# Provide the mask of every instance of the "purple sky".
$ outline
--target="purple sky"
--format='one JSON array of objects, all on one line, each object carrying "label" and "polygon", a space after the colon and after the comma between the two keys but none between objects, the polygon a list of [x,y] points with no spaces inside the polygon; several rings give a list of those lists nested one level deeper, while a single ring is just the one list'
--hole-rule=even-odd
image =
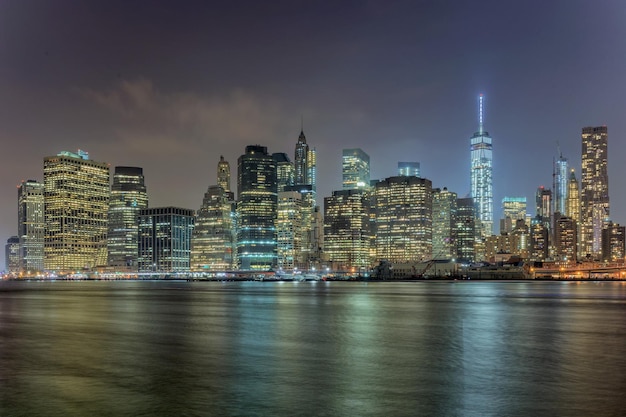
[{"label": "purple sky", "polygon": [[477,128],[477,95],[486,94],[485,127],[494,139],[494,204],[497,218],[502,196],[527,196],[532,213],[536,186],[552,187],[552,158],[557,155],[557,140],[580,178],[580,128],[589,125],[608,125],[611,216],[615,222],[626,223],[626,196],[622,182],[626,172],[626,46],[626,2],[621,0],[575,1],[358,1],[320,2],[296,1],[129,1],[1,0],[0,5],[0,238],[3,243],[17,232],[17,184],[24,179],[42,180],[43,157],[67,150],[86,149],[94,160],[144,168],[151,206],[172,205],[198,209],[207,186],[216,183],[216,167],[221,153],[230,162],[232,173],[247,144],[263,144],[272,152],[294,153],[302,114],[308,143],[318,150],[319,200],[341,186],[341,149],[359,146],[371,156],[372,179],[395,175],[397,161],[421,161],[423,176],[464,196],[469,190],[469,138]]}]

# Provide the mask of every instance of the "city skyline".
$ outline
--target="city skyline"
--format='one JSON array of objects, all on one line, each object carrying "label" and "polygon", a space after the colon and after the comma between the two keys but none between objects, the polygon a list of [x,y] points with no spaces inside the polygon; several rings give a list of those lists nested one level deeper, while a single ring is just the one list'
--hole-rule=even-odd
[{"label": "city skyline", "polygon": [[[437,5],[394,4],[292,5],[255,6],[252,15],[239,16],[237,8],[223,4],[213,8],[198,3],[168,7],[166,3],[138,3],[133,6],[116,3],[80,5],[72,9],[63,1],[54,4],[30,2],[0,4],[0,85],[5,93],[0,99],[0,139],[2,143],[0,229],[4,241],[17,233],[17,186],[24,180],[43,181],[42,159],[63,150],[87,149],[93,159],[115,166],[143,167],[152,207],[174,206],[198,209],[208,186],[217,183],[215,165],[221,154],[233,165],[247,145],[258,144],[291,155],[302,124],[309,145],[317,149],[318,203],[341,188],[341,149],[360,148],[371,156],[371,179],[382,179],[395,175],[398,161],[420,161],[422,176],[464,198],[469,192],[469,155],[467,139],[475,129],[475,97],[485,93],[489,131],[494,137],[494,202],[511,195],[533,197],[538,186],[552,187],[552,160],[558,156],[557,144],[580,180],[580,129],[586,126],[609,126],[609,176],[617,180],[624,175],[618,162],[626,153],[623,91],[617,83],[626,66],[619,44],[626,31],[621,23],[626,7],[617,1],[588,4],[506,6],[492,2],[448,8]],[[612,221],[626,224],[626,195],[614,179],[610,197]],[[469,30],[480,16],[494,23],[480,35]],[[578,24],[590,15],[603,19],[603,24],[589,29]],[[224,19],[209,30],[201,19],[211,14]],[[593,51],[594,65],[579,65]],[[495,204],[494,223],[500,219],[499,204]],[[105,30],[115,20],[116,34]]]}]

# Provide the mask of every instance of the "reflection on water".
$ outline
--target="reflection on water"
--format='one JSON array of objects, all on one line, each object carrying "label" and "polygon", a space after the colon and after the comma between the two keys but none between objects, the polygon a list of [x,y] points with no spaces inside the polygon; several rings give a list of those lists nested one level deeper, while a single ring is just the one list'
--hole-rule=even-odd
[{"label": "reflection on water", "polygon": [[626,390],[626,283],[501,283],[497,282],[377,283],[271,283],[88,282],[20,283],[0,282],[0,416],[95,416],[100,415],[191,416],[214,415],[267,416],[328,415],[374,416],[409,415],[457,416],[620,415],[626,408],[621,396]]}]

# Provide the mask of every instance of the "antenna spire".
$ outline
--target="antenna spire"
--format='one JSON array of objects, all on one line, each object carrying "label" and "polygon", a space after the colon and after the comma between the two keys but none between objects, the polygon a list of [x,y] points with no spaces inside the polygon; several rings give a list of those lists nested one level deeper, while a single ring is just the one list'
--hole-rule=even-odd
[{"label": "antenna spire", "polygon": [[483,125],[483,93],[479,94],[479,133],[482,134],[484,130]]}]

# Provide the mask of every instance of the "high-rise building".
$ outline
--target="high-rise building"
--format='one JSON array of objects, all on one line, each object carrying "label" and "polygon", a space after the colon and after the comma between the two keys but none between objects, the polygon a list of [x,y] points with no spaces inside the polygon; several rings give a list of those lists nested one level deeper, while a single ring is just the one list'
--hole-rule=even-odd
[{"label": "high-rise building", "polygon": [[5,263],[7,273],[17,275],[20,271],[20,240],[18,236],[11,236],[7,241],[5,248]]},{"label": "high-rise building", "polygon": [[376,261],[385,260],[396,263],[418,262],[432,259],[433,253],[433,199],[432,184],[430,180],[417,177],[395,176],[379,181],[375,186],[373,192],[375,215],[375,239]]},{"label": "high-rise building", "polygon": [[567,197],[569,176],[568,169],[568,160],[560,154],[558,159],[554,161],[554,174],[553,172],[554,182],[553,186],[554,194],[554,213],[559,213],[565,216],[567,204]]},{"label": "high-rise building", "polygon": [[493,170],[492,139],[484,129],[483,122],[483,94],[479,95],[479,129],[471,138],[471,197],[473,198],[476,209],[476,216],[480,220],[481,230],[481,235],[484,237],[491,235],[493,227]]},{"label": "high-rise building", "polygon": [[433,190],[432,209],[432,249],[434,259],[451,259],[456,258],[456,247],[455,236],[456,222],[457,200],[457,194],[449,191],[444,186],[443,190],[437,189]]},{"label": "high-rise building", "polygon": [[609,199],[608,164],[608,133],[606,125],[599,127],[583,127],[582,132],[582,161],[581,184],[581,253],[585,258],[588,254],[592,259],[600,259],[602,250],[602,229],[608,218],[610,212]]},{"label": "high-rise building", "polygon": [[157,272],[161,273],[184,272],[189,272],[190,268],[191,238],[194,225],[194,210],[172,207],[162,207],[158,208],[148,208],[140,210],[139,219],[138,272]]},{"label": "high-rise building", "polygon": [[605,227],[602,231],[603,236],[602,239],[602,260],[613,262],[623,262],[625,253],[626,232],[626,228],[624,227],[609,221],[605,226]]},{"label": "high-rise building", "polygon": [[222,185],[211,185],[204,196],[202,204],[196,214],[191,241],[191,271],[220,271],[231,270],[236,266],[235,223],[235,205],[232,192],[226,191]]},{"label": "high-rise building", "polygon": [[276,164],[276,169],[277,191],[280,192],[284,191],[286,186],[287,187],[294,185],[295,178],[295,174],[294,165],[290,160],[286,153],[275,153],[271,155],[274,159]]},{"label": "high-rise building", "polygon": [[44,210],[44,185],[34,180],[28,180],[21,183],[18,187],[18,235],[20,242],[20,270],[28,275],[44,271],[44,239],[45,233]]},{"label": "high-rise building", "polygon": [[267,151],[267,147],[256,145],[246,147],[245,153],[238,160],[237,247],[238,266],[242,269],[268,270],[275,266],[277,262],[276,220],[277,216],[277,184],[276,161]]},{"label": "high-rise building", "polygon": [[303,210],[311,211],[309,207],[303,207],[303,194],[297,191],[283,191],[278,193],[278,210],[276,226],[277,232],[277,262],[280,269],[292,270],[296,267],[302,267],[301,260],[303,237],[303,232],[307,234],[308,230],[303,230]]},{"label": "high-rise building", "polygon": [[229,163],[225,160],[223,156],[220,156],[220,160],[218,163],[217,174],[217,178],[218,186],[222,187],[225,192],[230,192],[230,184],[231,178],[230,167]]},{"label": "high-rise building", "polygon": [[527,202],[526,197],[504,197],[502,200],[502,205],[503,219],[501,219],[500,230],[501,233],[511,233],[516,224],[517,220],[526,220]]},{"label": "high-rise building", "polygon": [[566,215],[576,221],[580,226],[580,193],[579,186],[578,182],[576,178],[574,169],[571,169],[569,178],[568,183],[568,188],[566,210]]},{"label": "high-rise building", "polygon": [[44,216],[46,225],[44,241],[44,268],[49,271],[66,272],[92,268],[105,265],[107,260],[107,223],[110,189],[108,164],[91,160],[86,152],[78,150],[78,153],[62,152],[57,155],[44,158]]},{"label": "high-rise building", "polygon": [[137,167],[115,166],[108,213],[108,235],[107,239],[108,257],[108,265],[117,270],[137,271],[138,243],[138,228],[139,212],[148,207],[148,198],[142,168]]},{"label": "high-rise building", "polygon": [[306,137],[304,134],[302,129],[298,138],[295,150],[295,157],[294,161],[295,171],[295,184],[309,184],[308,171],[308,166],[309,146],[306,141]]},{"label": "high-rise building", "polygon": [[530,256],[532,261],[543,261],[548,259],[549,253],[549,230],[546,226],[544,219],[538,215],[531,221],[530,236],[531,245]]},{"label": "high-rise building", "polygon": [[476,239],[476,217],[475,206],[472,198],[461,198],[457,200],[455,232],[456,248],[456,256],[459,263],[470,263],[476,261],[475,243]]},{"label": "high-rise building", "polygon": [[344,149],[342,157],[343,190],[356,189],[365,189],[369,188],[370,180],[370,160],[369,155],[359,148],[352,149]]},{"label": "high-rise building", "polygon": [[540,217],[544,223],[548,231],[552,230],[551,223],[553,214],[552,209],[552,191],[549,189],[545,189],[544,185],[537,188],[536,197],[536,216]]},{"label": "high-rise building", "polygon": [[420,177],[420,162],[398,162],[397,166],[398,168],[398,176],[413,176]]},{"label": "high-rise building", "polygon": [[510,234],[511,236],[511,250],[512,254],[520,257],[524,259],[528,258],[530,254],[530,249],[531,245],[529,227],[526,220],[518,219],[516,222],[515,226]]},{"label": "high-rise building", "polygon": [[370,266],[370,255],[372,236],[370,220],[370,198],[364,190],[352,189],[333,192],[331,197],[324,198],[324,250],[326,258],[334,270],[343,270],[358,273]]},{"label": "high-rise building", "polygon": [[575,220],[566,216],[562,216],[557,219],[555,223],[555,242],[557,258],[562,261],[575,262],[577,258],[577,226]]}]

